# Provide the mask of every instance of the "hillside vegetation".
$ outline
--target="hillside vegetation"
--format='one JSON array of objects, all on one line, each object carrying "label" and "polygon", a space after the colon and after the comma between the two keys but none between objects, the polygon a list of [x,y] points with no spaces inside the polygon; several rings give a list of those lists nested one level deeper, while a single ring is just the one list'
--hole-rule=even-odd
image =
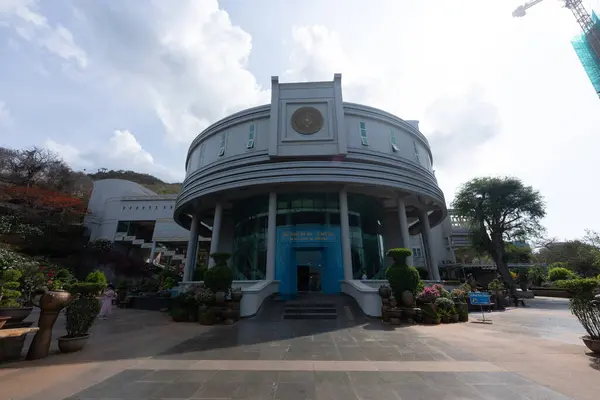
[{"label": "hillside vegetation", "polygon": [[109,179],[122,179],[135,182],[153,191],[158,194],[178,194],[181,188],[181,183],[167,183],[149,174],[135,172],[128,170],[114,170],[100,169],[98,172],[89,174],[88,175],[92,180]]}]

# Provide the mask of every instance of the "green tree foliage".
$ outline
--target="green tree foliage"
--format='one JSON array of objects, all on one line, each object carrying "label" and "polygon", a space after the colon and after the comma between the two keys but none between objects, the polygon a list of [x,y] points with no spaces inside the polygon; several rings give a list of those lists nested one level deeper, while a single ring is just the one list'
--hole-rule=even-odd
[{"label": "green tree foliage", "polygon": [[589,230],[585,237],[581,240],[575,240],[563,242],[557,242],[552,240],[544,243],[536,255],[535,258],[538,263],[551,264],[559,262],[565,263],[565,267],[570,269],[582,276],[594,276],[600,272],[600,240],[598,240],[598,234]]},{"label": "green tree foliage", "polygon": [[507,241],[522,240],[539,235],[543,230],[540,221],[545,215],[545,206],[541,194],[529,186],[525,186],[520,179],[510,177],[500,178],[485,177],[474,179],[464,184],[459,190],[453,203],[453,208],[458,215],[467,219],[470,224],[473,246],[477,251],[489,254],[495,262],[502,277],[510,285],[511,293],[516,290],[515,286],[508,269],[505,253],[505,245]]}]

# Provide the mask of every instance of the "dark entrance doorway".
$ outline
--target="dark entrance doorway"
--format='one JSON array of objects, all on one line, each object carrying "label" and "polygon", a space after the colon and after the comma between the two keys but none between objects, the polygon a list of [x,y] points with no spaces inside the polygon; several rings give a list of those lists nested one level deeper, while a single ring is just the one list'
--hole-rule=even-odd
[{"label": "dark entrance doorway", "polygon": [[296,274],[297,282],[296,284],[298,292],[321,292],[321,271],[325,266],[322,264],[324,260],[324,248],[299,248],[295,250],[296,254]]}]

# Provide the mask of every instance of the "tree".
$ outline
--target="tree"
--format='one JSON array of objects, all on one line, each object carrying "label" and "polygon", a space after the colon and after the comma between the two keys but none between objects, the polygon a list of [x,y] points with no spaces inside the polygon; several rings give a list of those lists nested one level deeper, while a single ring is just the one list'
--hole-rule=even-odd
[{"label": "tree", "polygon": [[544,239],[539,245],[540,249],[535,256],[537,262],[546,264],[563,263],[570,269],[580,275],[592,277],[600,273],[600,236],[595,232],[588,229],[583,239],[579,240],[559,241],[555,239]]},{"label": "tree", "polygon": [[453,208],[458,215],[469,221],[474,248],[479,251],[484,251],[492,257],[502,277],[508,284],[512,293],[516,290],[508,269],[505,251],[505,241],[523,240],[540,234],[544,230],[539,221],[545,216],[545,206],[541,194],[530,186],[526,186],[517,178],[510,177],[500,178],[485,177],[474,179],[464,184],[459,190],[453,203]]}]

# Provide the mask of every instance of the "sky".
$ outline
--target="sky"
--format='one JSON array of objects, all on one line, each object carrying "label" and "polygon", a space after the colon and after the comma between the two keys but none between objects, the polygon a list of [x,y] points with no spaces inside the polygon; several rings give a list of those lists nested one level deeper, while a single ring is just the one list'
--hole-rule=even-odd
[{"label": "sky", "polygon": [[[125,169],[151,173],[167,181],[183,181],[187,148],[198,132],[222,117],[245,108],[270,102],[270,76],[278,75],[283,82],[333,79],[334,72],[342,73],[343,100],[375,106],[408,120],[416,120],[431,143],[435,173],[449,205],[461,184],[477,176],[516,176],[542,193],[547,204],[547,216],[543,222],[552,238],[571,239],[583,236],[586,228],[600,230],[600,213],[588,208],[580,214],[573,212],[600,199],[600,188],[594,172],[600,140],[600,103],[569,41],[580,31],[570,11],[557,0],[546,0],[530,9],[524,18],[513,18],[511,12],[524,0],[326,0],[119,0],[0,0],[0,146],[18,148],[43,145],[60,154],[74,169],[95,172],[98,168]],[[600,10],[600,0],[587,0],[586,8]]]}]

